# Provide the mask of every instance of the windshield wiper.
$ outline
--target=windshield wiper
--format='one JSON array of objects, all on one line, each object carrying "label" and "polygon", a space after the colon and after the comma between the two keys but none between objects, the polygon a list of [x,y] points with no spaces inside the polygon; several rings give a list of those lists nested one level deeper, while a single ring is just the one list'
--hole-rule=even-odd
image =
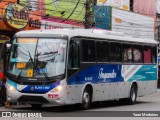
[{"label": "windshield wiper", "polygon": [[48,81],[49,80],[50,80],[46,73],[42,73]]},{"label": "windshield wiper", "polygon": [[[29,56],[30,58],[26,64],[26,67],[30,61],[31,61],[34,67],[34,63],[33,60],[29,51],[28,50]],[[22,72],[24,69],[24,67],[20,72],[17,77],[17,79],[20,79],[20,76]]]},{"label": "windshield wiper", "polygon": [[29,51],[28,51],[30,59],[34,67],[34,63],[33,60]]}]

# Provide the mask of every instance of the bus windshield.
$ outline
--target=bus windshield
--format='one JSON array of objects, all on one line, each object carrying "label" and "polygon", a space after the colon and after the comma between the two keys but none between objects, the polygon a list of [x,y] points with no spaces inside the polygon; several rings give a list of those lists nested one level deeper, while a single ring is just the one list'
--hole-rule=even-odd
[{"label": "bus windshield", "polygon": [[55,38],[18,38],[13,40],[13,44],[11,50],[10,62],[9,66],[8,73],[18,76],[23,77],[45,77],[43,76],[51,77],[61,75],[65,73],[66,50],[67,46],[67,40],[65,39],[59,38],[61,39]]}]

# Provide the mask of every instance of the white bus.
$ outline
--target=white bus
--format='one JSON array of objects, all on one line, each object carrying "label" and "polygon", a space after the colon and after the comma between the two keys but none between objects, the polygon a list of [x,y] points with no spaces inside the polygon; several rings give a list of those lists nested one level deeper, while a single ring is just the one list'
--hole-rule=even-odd
[{"label": "white bus", "polygon": [[80,103],[83,109],[88,109],[91,105],[92,102],[99,101],[113,100],[117,99],[122,100],[129,104],[135,104],[137,96],[143,96],[155,92],[157,88],[158,67],[157,62],[157,43],[155,40],[132,38],[126,36],[122,34],[102,30],[84,29],[57,29],[53,30],[41,30],[23,31],[16,33],[12,41],[7,78],[7,101],[25,103],[31,104],[32,107],[39,107],[47,105],[54,105],[54,106]]}]

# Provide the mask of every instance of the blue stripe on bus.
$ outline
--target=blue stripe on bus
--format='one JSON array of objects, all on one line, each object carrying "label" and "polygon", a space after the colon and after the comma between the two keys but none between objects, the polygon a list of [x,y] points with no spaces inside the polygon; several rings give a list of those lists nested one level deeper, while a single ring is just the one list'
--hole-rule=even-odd
[{"label": "blue stripe on bus", "polygon": [[57,86],[60,85],[60,82],[58,82],[48,85],[28,85],[23,89],[20,91],[18,89],[18,84],[17,84],[12,81],[8,80],[8,84],[9,84],[15,87],[19,92],[26,93],[47,93],[48,92]]},{"label": "blue stripe on bus", "polygon": [[54,83],[49,85],[27,85],[27,87],[26,87],[19,92],[26,93],[47,93],[48,92],[57,86],[60,85],[60,82],[56,82],[58,83]]},{"label": "blue stripe on bus", "polygon": [[[79,84],[83,84],[87,82],[96,83],[109,83],[118,82],[122,82],[126,81],[122,75],[122,65],[116,65],[112,64],[110,65],[96,65],[88,68],[81,71],[80,71],[70,78],[67,82],[68,85]],[[127,80],[127,81],[131,81],[135,80],[140,81],[153,80],[157,80],[157,69],[156,65],[143,65],[128,79]],[[132,67],[131,64],[130,66]]]}]

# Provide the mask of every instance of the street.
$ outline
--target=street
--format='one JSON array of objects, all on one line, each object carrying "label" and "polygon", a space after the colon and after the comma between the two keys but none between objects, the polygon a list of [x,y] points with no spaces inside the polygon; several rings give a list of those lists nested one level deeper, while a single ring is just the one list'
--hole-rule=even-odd
[{"label": "street", "polygon": [[[99,103],[94,103],[93,107],[90,109],[85,111],[78,108],[78,106],[74,106],[72,105],[68,106],[52,107],[43,107],[40,109],[35,110],[29,105],[22,105],[12,106],[12,108],[6,108],[2,107],[1,106],[0,111],[10,111],[19,112],[26,113],[24,112],[37,113],[42,113],[41,117],[48,117],[46,116],[53,117],[101,117],[99,116],[108,117],[133,117],[133,113],[139,112],[141,113],[145,111],[152,113],[158,114],[158,117],[160,117],[160,90],[156,91],[158,92],[142,97],[138,97],[137,99],[137,103],[134,105],[125,105],[118,101],[110,101]],[[127,114],[126,116],[124,115]],[[157,116],[152,116],[155,117]]]}]

